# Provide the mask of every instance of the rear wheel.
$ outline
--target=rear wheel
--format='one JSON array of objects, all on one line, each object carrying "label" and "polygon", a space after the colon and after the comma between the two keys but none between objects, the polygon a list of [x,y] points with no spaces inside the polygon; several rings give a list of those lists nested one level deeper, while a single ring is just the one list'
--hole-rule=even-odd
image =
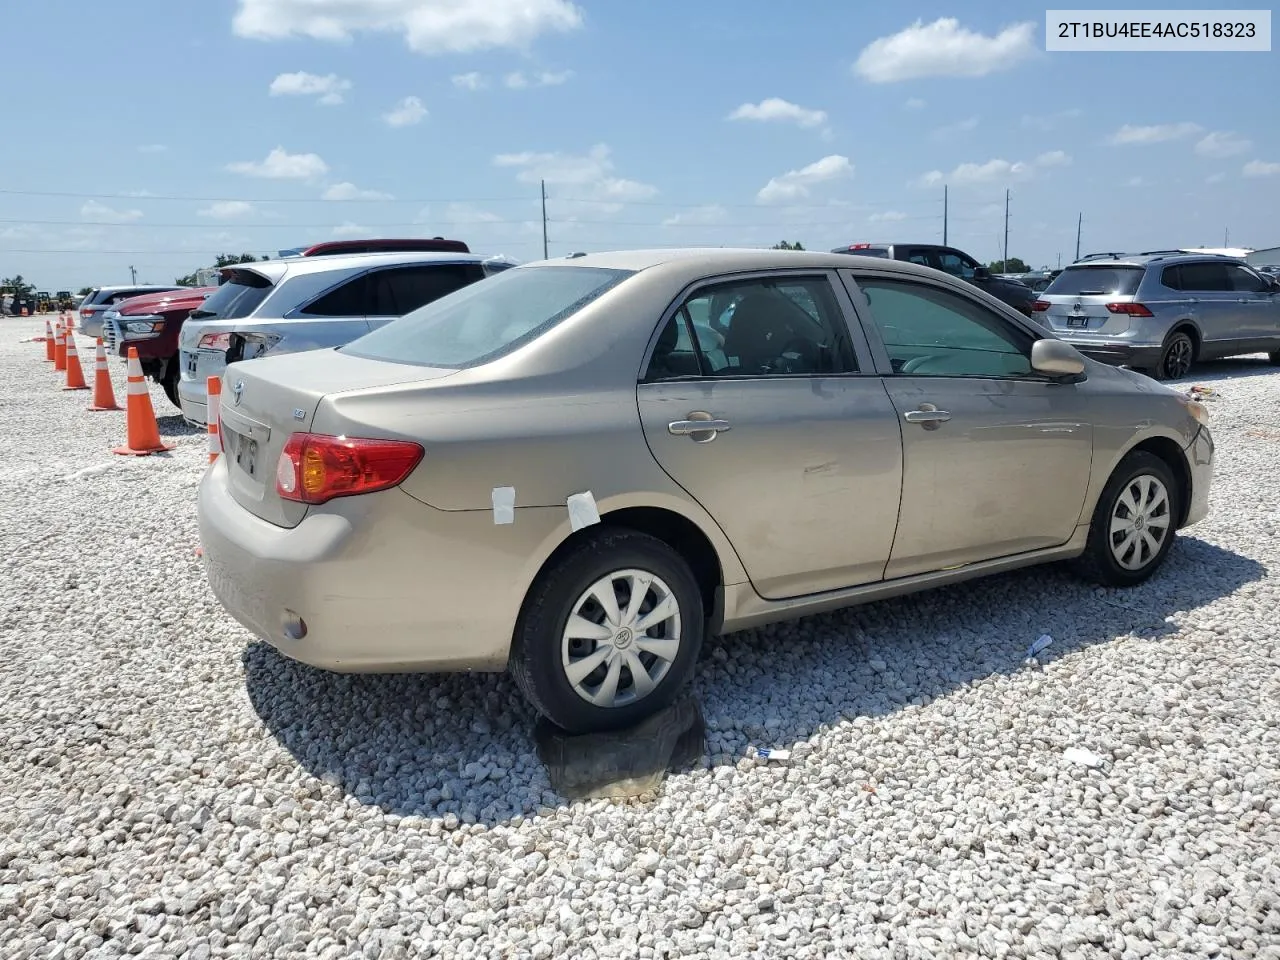
[{"label": "rear wheel", "polygon": [[1194,342],[1185,331],[1175,331],[1166,340],[1163,346],[1158,364],[1154,371],[1155,378],[1161,380],[1177,380],[1187,375],[1192,365],[1195,354]]},{"label": "rear wheel", "polygon": [[1272,365],[1280,366],[1280,350],[1269,352],[1269,360]]},{"label": "rear wheel", "polygon": [[1182,493],[1168,465],[1158,457],[1145,451],[1134,451],[1122,460],[1100,495],[1091,523],[1086,549],[1074,565],[1081,575],[1102,585],[1116,587],[1132,586],[1147,580],[1162,564],[1173,544]]},{"label": "rear wheel", "polygon": [[596,732],[630,726],[669,705],[691,677],[704,633],[704,613],[700,589],[686,562],[668,544],[647,535],[627,530],[602,530],[582,540],[539,578],[527,597],[513,639],[510,670],[534,709],[569,733]]},{"label": "rear wheel", "polygon": [[160,381],[166,395],[174,406],[181,407],[178,391],[179,379],[179,365],[176,357],[167,360],[165,371]]}]

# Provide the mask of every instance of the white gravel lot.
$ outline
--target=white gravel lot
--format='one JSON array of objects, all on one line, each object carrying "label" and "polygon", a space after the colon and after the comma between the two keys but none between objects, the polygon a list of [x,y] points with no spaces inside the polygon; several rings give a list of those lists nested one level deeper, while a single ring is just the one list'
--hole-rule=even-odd
[{"label": "white gravel lot", "polygon": [[[709,726],[702,767],[671,776],[653,799],[568,804],[553,794],[530,737],[533,718],[507,677],[339,677],[296,665],[251,640],[213,601],[197,558],[193,492],[205,463],[204,436],[182,426],[158,387],[151,392],[163,433],[178,441],[172,456],[129,459],[109,453],[124,437],[123,413],[86,413],[87,393],[64,393],[38,345],[18,342],[43,330],[39,321],[1,320],[0,337],[0,957],[36,957],[645,957],[1280,957],[1280,578],[1280,372],[1255,359],[1198,371],[1221,395],[1210,403],[1219,456],[1211,519],[1185,533],[1162,574],[1136,591],[1096,591],[1056,569],[1034,570],[709,642],[695,686]],[[795,749],[790,765],[740,759],[749,743]],[[1054,637],[1038,668],[1022,664],[1027,646],[1044,632]],[[1100,768],[1077,763],[1074,747],[1097,754]],[[117,396],[123,404],[123,365],[112,362]]]}]

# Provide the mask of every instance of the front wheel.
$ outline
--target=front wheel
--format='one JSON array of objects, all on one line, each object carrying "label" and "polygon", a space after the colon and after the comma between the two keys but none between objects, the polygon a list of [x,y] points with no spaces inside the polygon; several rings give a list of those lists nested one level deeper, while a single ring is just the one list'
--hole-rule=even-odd
[{"label": "front wheel", "polygon": [[1181,492],[1168,465],[1158,457],[1144,451],[1134,451],[1123,459],[1103,490],[1094,511],[1085,551],[1076,562],[1077,571],[1083,576],[1104,586],[1117,587],[1133,586],[1147,580],[1161,565],[1173,545],[1181,501]]},{"label": "front wheel", "polygon": [[527,597],[513,639],[509,670],[536,711],[568,733],[598,732],[631,726],[671,704],[693,674],[705,627],[701,592],[685,560],[666,543],[644,534],[626,530],[600,530],[583,539],[538,579]]}]

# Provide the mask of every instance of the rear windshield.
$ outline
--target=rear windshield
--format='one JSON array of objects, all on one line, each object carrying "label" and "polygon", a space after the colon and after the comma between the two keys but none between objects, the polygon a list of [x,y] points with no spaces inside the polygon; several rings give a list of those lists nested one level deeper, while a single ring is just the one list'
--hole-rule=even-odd
[{"label": "rear windshield", "polygon": [[207,298],[200,307],[191,314],[192,320],[231,319],[241,319],[253,313],[273,288],[271,282],[257,273],[246,270],[233,270],[228,280]]},{"label": "rear windshield", "polygon": [[436,367],[460,368],[488,362],[539,337],[632,275],[632,271],[584,267],[534,267],[507,270],[454,292],[385,325],[339,349],[344,353],[366,358]]},{"label": "rear windshield", "polygon": [[1044,291],[1045,295],[1085,296],[1091,295],[1130,296],[1136,293],[1145,269],[1139,266],[1091,265],[1067,267]]}]

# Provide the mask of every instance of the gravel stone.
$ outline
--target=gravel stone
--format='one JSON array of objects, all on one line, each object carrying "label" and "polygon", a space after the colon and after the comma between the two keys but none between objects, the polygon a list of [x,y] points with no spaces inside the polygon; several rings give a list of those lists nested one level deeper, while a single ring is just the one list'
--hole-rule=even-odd
[{"label": "gravel stone", "polygon": [[[123,414],[87,414],[85,393],[66,393],[30,338],[43,321],[0,320],[0,656],[0,784],[0,951],[5,957],[364,958],[455,957],[831,957],[1275,957],[1280,937],[1280,661],[1280,376],[1261,359],[1214,364],[1196,372],[1220,394],[1208,403],[1219,454],[1211,518],[1186,533],[1162,574],[1134,591],[1097,590],[1054,568],[1041,568],[708,641],[694,687],[708,726],[704,758],[641,800],[570,803],[555,795],[533,749],[533,717],[506,676],[339,676],[302,667],[255,642],[212,599],[198,559],[193,497],[205,463],[205,436],[182,425],[157,386],[151,398],[173,453],[149,458],[112,457],[125,429]],[[763,762],[747,754],[754,745],[791,750],[789,762]],[[1026,665],[1027,646],[1043,634],[1054,641]],[[118,397],[123,400],[123,365],[111,363]]]}]

